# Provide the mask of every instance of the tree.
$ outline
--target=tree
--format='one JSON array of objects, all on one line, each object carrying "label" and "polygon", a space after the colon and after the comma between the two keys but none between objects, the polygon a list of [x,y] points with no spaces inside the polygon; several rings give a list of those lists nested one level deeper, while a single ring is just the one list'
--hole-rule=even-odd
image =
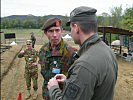
[{"label": "tree", "polygon": [[131,8],[127,8],[124,12],[123,19],[122,21],[124,25],[124,28],[128,29],[133,31],[133,7],[129,7]]},{"label": "tree", "polygon": [[111,16],[111,25],[115,27],[121,28],[122,26],[122,6],[118,7],[114,7],[110,10]]},{"label": "tree", "polygon": [[101,26],[110,26],[110,15],[109,14],[104,12],[105,13],[103,13],[99,16],[97,17],[98,25]]}]

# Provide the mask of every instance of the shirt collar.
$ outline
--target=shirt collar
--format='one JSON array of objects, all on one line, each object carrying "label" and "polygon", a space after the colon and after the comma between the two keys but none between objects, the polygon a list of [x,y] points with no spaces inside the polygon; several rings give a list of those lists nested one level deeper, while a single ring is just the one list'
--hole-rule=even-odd
[{"label": "shirt collar", "polygon": [[61,40],[57,46],[56,47],[56,51],[54,53],[52,50],[50,42],[49,44],[48,51],[50,51],[52,54],[52,56],[56,55],[61,56],[63,54],[63,50],[65,49],[63,49],[65,45],[63,39],[61,39]]},{"label": "shirt collar", "polygon": [[99,38],[98,34],[95,34],[93,35],[87,39],[80,45],[80,50],[79,48],[78,55],[81,56],[83,54],[81,53],[85,53],[83,52],[87,50],[85,49],[91,45],[91,44],[96,42]]}]

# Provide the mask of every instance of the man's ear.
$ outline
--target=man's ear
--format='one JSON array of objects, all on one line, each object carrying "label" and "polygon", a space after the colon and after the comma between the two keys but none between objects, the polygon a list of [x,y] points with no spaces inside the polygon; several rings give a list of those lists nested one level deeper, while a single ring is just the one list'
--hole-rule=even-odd
[{"label": "man's ear", "polygon": [[79,31],[80,29],[78,24],[75,24],[75,30],[78,35],[79,33]]}]

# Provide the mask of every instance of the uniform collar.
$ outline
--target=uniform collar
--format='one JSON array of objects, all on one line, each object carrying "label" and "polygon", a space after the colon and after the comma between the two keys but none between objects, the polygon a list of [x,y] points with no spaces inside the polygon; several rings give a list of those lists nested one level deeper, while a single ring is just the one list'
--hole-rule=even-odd
[{"label": "uniform collar", "polygon": [[56,51],[53,52],[51,46],[50,42],[49,44],[48,51],[50,51],[52,56],[62,56],[64,47],[64,42],[62,38],[61,40],[57,46],[56,47]]},{"label": "uniform collar", "polygon": [[79,48],[78,55],[80,56],[86,51],[87,47],[88,47],[92,44],[96,42],[99,38],[98,34],[97,33],[93,35],[87,39],[80,45],[80,50]]}]

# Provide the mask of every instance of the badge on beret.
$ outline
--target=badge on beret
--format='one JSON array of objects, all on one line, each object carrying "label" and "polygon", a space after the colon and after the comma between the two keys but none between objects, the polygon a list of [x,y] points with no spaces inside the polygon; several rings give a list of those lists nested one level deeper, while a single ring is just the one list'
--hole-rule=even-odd
[{"label": "badge on beret", "polygon": [[59,27],[60,25],[60,23],[57,19],[56,21],[56,26]]},{"label": "badge on beret", "polygon": [[74,100],[78,94],[78,93],[80,89],[81,88],[76,85],[72,83],[70,83],[67,88],[66,91],[66,93],[65,93],[67,97],[68,98]]}]

